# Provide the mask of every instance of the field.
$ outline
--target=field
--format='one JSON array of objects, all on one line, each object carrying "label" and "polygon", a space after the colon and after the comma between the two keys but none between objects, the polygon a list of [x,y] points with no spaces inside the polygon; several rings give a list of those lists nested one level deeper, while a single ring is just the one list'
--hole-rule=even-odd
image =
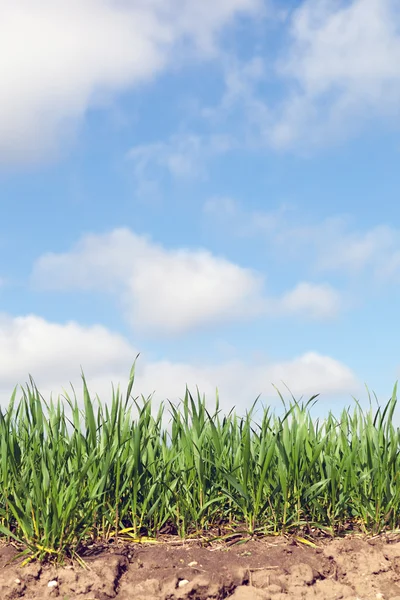
[{"label": "field", "polygon": [[[217,398],[212,409],[198,393],[194,400],[188,389],[179,407],[167,402],[154,411],[151,398],[133,399],[134,366],[126,394],[115,388],[110,403],[91,398],[84,376],[82,409],[75,396],[46,402],[32,380],[18,400],[16,389],[7,408],[0,411],[0,528],[4,544],[0,558],[17,558],[8,568],[3,565],[3,580],[9,568],[12,577],[0,582],[3,597],[41,598],[24,586],[22,573],[37,572],[30,580],[39,584],[41,572],[51,576],[51,569],[82,578],[85,566],[97,561],[103,573],[109,572],[109,587],[81,595],[70,589],[65,598],[151,597],[158,598],[224,598],[234,593],[236,598],[267,598],[269,592],[264,589],[247,597],[253,581],[268,575],[275,599],[296,597],[285,577],[307,577],[297,597],[344,597],[338,586],[348,586],[355,599],[358,587],[346,581],[346,568],[352,568],[356,578],[365,569],[358,585],[363,598],[376,597],[376,592],[400,597],[397,574],[400,563],[400,544],[384,542],[389,531],[394,541],[399,524],[400,484],[400,432],[392,423],[397,401],[395,385],[391,399],[382,407],[372,405],[365,412],[357,402],[336,417],[331,412],[325,420],[313,420],[309,411],[316,398],[300,403],[292,397],[280,416],[264,408],[260,418],[253,418],[255,404],[242,418],[233,413],[221,414]],[[136,589],[133,596],[123,594],[115,583],[123,574],[137,584],[154,585],[153,591]],[[164,583],[143,583],[164,560]],[[319,591],[323,581],[330,581],[337,595]],[[53,597],[60,594],[59,584],[44,590]],[[368,584],[375,595],[364,589],[369,576],[383,588]],[[134,561],[142,561],[142,567],[132,576]],[[177,581],[187,579],[190,583],[179,587]],[[177,588],[171,591],[172,572]],[[384,565],[371,568],[374,560]],[[210,585],[203,583],[209,572]],[[364,556],[364,567],[356,564]],[[90,572],[95,576],[96,564]]]}]

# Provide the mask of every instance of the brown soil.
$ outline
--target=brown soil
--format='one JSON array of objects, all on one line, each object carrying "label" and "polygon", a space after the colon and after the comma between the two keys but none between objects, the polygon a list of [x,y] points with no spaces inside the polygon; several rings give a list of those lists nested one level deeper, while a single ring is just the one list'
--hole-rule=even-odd
[{"label": "brown soil", "polygon": [[9,563],[17,551],[12,545],[0,546],[0,600],[58,598],[65,600],[106,600],[113,598],[120,600],[205,600],[229,598],[236,600],[301,600],[368,599],[400,600],[400,536],[382,536],[370,539],[352,535],[345,538],[317,541],[317,549],[291,539],[271,537],[234,545],[213,544],[203,548],[199,542],[164,542],[156,545],[124,544],[114,545],[84,559],[89,569],[85,570],[75,564],[59,567],[35,563],[22,568],[18,562]]}]

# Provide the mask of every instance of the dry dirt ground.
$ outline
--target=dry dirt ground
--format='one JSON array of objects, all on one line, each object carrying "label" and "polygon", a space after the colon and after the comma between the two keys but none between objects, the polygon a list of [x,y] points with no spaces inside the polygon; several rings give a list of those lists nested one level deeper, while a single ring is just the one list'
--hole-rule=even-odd
[{"label": "dry dirt ground", "polygon": [[0,546],[0,600],[58,598],[62,600],[106,600],[113,598],[120,600],[203,600],[230,598],[237,600],[253,600],[369,599],[400,600],[400,537],[393,534],[369,539],[354,535],[332,540],[316,540],[316,549],[290,539],[271,537],[234,545],[214,544],[204,547],[198,542],[173,543],[169,541],[155,545],[125,544],[114,544],[85,558],[87,571],[76,565],[68,565],[59,568],[49,565],[41,566],[35,563],[22,567],[16,562],[10,564],[10,559],[17,553],[13,545]]}]

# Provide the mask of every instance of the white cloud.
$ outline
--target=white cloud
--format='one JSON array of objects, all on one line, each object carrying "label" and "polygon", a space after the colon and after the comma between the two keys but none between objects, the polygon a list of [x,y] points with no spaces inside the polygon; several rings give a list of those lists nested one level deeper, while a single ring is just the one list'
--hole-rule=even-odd
[{"label": "white cloud", "polygon": [[207,226],[216,225],[218,229],[223,225],[227,230],[232,232],[239,237],[250,238],[257,235],[272,236],[276,235],[286,221],[288,213],[292,211],[294,207],[287,203],[280,204],[276,209],[272,209],[268,211],[262,210],[251,210],[246,209],[235,199],[228,197],[220,197],[216,196],[208,199],[203,205],[203,213],[207,221]]},{"label": "white cloud", "polygon": [[275,56],[269,55],[261,56],[256,44],[253,58],[242,60],[225,55],[222,61],[225,89],[217,106],[204,108],[201,114],[208,119],[229,124],[231,132],[235,132],[238,146],[252,150],[270,147],[276,150],[292,149],[305,155],[317,147],[341,141],[357,133],[365,126],[398,124],[400,96],[400,0],[302,0],[293,10],[281,11],[281,19],[276,9],[275,16],[281,23],[279,46]]},{"label": "white cloud", "polygon": [[0,381],[2,389],[26,381],[28,373],[32,374],[38,383],[46,386],[68,384],[69,378],[80,374],[80,364],[89,377],[96,378],[115,374],[128,371],[136,355],[135,350],[122,336],[111,332],[101,325],[85,327],[73,322],[62,324],[52,323],[34,315],[14,317],[2,313],[0,317]]},{"label": "white cloud", "polygon": [[[111,381],[115,384],[121,383],[121,392],[125,391],[130,368],[137,354],[136,349],[123,337],[112,332],[101,326],[85,327],[73,322],[62,324],[52,323],[34,315],[15,317],[2,315],[0,322],[0,404],[6,404],[15,385],[25,383],[30,372],[44,397],[48,400],[51,391],[56,398],[64,389],[71,395],[70,381],[74,386],[78,400],[82,400],[81,364],[88,382],[89,390],[93,396],[97,393],[101,400],[108,401],[111,397]],[[235,405],[240,412],[249,407],[259,394],[277,400],[277,396],[270,383],[274,383],[286,395],[281,379],[296,397],[305,394],[350,394],[360,390],[358,381],[350,369],[336,359],[313,352],[309,352],[292,360],[277,363],[259,362],[255,364],[234,360],[219,364],[194,364],[164,360],[152,361],[141,355],[136,364],[136,375],[133,396],[143,395],[147,397],[155,391],[154,398],[157,403],[167,398],[175,402],[184,396],[186,383],[192,393],[196,395],[196,384],[212,408],[215,398],[215,391],[218,386],[223,410],[229,410]]]},{"label": "white cloud", "polygon": [[282,384],[286,384],[295,397],[319,393],[324,394],[356,393],[360,391],[360,385],[351,369],[333,358],[312,351],[290,360],[279,362],[267,362],[255,364],[247,363],[240,360],[232,360],[216,365],[193,365],[182,363],[173,363],[169,361],[160,361],[143,366],[143,370],[138,369],[141,385],[150,390],[156,380],[160,389],[166,392],[162,395],[171,399],[183,397],[184,389],[177,382],[188,386],[192,394],[196,393],[195,385],[213,404],[215,397],[216,386],[218,388],[222,408],[229,411],[234,404],[240,411],[249,407],[259,394],[263,394],[261,399],[275,400],[278,405],[278,399],[271,384],[276,385],[286,397],[286,389]]},{"label": "white cloud", "polygon": [[304,258],[304,253],[309,253],[312,257],[311,265],[315,273],[335,272],[353,277],[357,275],[367,275],[370,281],[372,276],[374,280],[380,283],[388,282],[391,278],[400,276],[400,230],[387,225],[379,225],[366,230],[358,230],[352,226],[352,219],[344,217],[327,218],[317,223],[296,226],[286,223],[276,234],[275,242],[280,251],[284,251],[290,239],[291,246],[290,250],[292,254]]},{"label": "white cloud", "polygon": [[287,80],[291,91],[282,106],[280,118],[270,132],[270,139],[275,146],[286,147],[295,144],[300,148],[306,148],[314,144],[324,144],[347,136],[361,126],[367,119],[398,116],[398,107],[400,99],[400,65],[399,0],[355,0],[348,2],[333,0],[306,0],[293,13],[290,20],[290,38],[285,56],[278,62],[278,74]]},{"label": "white cloud", "polygon": [[270,99],[265,97],[265,84],[272,82],[270,70],[267,65],[271,57],[262,57],[257,54],[247,60],[241,60],[229,54],[222,57],[221,61],[224,89],[220,100],[216,105],[203,107],[199,113],[209,125],[216,127],[223,127],[230,132],[232,139],[232,146],[252,151],[265,147],[265,140],[269,139],[271,128],[276,119]]},{"label": "white cloud", "polygon": [[281,310],[285,313],[298,313],[302,314],[305,309],[308,313],[312,317],[319,319],[324,319],[336,316],[341,306],[341,299],[339,294],[329,284],[315,285],[305,282],[301,282],[294,289],[283,296],[282,301]]},{"label": "white cloud", "polygon": [[205,250],[167,250],[142,236],[138,236],[126,229],[120,229],[104,235],[92,235],[83,238],[70,253],[45,255],[38,260],[34,268],[33,279],[40,287],[59,289],[96,289],[101,291],[116,292],[122,300],[127,316],[135,327],[162,333],[180,333],[214,321],[256,315],[262,310],[262,277],[249,269],[242,268],[222,258],[215,257]]},{"label": "white cloud", "polygon": [[359,391],[360,387],[354,375],[350,369],[338,361],[330,357],[322,355],[316,352],[308,352],[290,361],[272,364],[269,369],[268,376],[274,383],[279,380],[284,382],[295,396],[303,394],[311,395],[317,393],[340,393],[347,390]]},{"label": "white cloud", "polygon": [[351,231],[353,232],[346,232],[342,231],[338,236],[330,240],[331,246],[319,255],[317,262],[317,267],[322,270],[339,270],[346,269],[353,273],[364,269],[373,267],[377,276],[385,266],[390,256],[400,244],[400,234],[390,227],[381,225],[363,232]]},{"label": "white cloud", "polygon": [[214,156],[223,154],[234,147],[235,142],[229,135],[215,135],[203,136],[192,134],[175,134],[167,141],[138,145],[130,149],[126,157],[133,162],[134,171],[139,193],[157,190],[158,186],[157,180],[159,175],[165,172],[176,179],[186,179],[201,178],[205,176],[207,161]]},{"label": "white cloud", "polygon": [[348,216],[328,217],[317,222],[308,221],[303,215],[303,223],[298,223],[282,218],[269,239],[275,246],[279,253],[289,252],[292,258],[297,256],[299,260],[304,260],[305,253],[311,257],[308,263],[316,273],[338,272],[350,276],[365,273],[381,281],[395,274],[396,267],[399,274],[396,258],[399,254],[400,248],[400,230],[387,225],[377,225],[369,229],[361,230],[354,227],[354,220]]},{"label": "white cloud", "polygon": [[[285,298],[282,306],[280,299],[266,296],[264,290],[264,277],[253,270],[241,267],[223,258],[214,256],[206,250],[166,249],[143,236],[137,235],[127,229],[119,229],[103,235],[89,235],[82,238],[71,251],[64,254],[49,253],[39,258],[34,265],[32,280],[35,285],[43,289],[65,290],[69,289],[92,290],[116,294],[123,306],[129,320],[135,328],[162,334],[180,334],[199,327],[219,322],[282,314],[282,308],[290,314],[296,312],[306,317],[314,318],[332,311],[334,292],[325,288],[322,294],[319,287],[307,286],[307,293],[295,290]],[[317,293],[313,299],[312,292],[314,288]]]},{"label": "white cloud", "polygon": [[[298,260],[316,274],[335,272],[352,276],[366,272],[382,283],[400,275],[400,230],[388,225],[383,224],[364,230],[359,230],[354,227],[353,220],[349,215],[340,215],[326,218],[316,222],[303,213],[299,214],[294,205],[283,204],[269,211],[247,210],[237,201],[231,198],[212,198],[203,204],[203,214],[208,227],[215,223],[219,226],[222,221],[225,225],[225,230],[238,237],[254,238],[259,235],[282,259],[286,257],[293,261]],[[306,289],[309,284],[289,293],[286,298],[297,298],[296,307],[301,305],[300,296],[307,296]],[[334,297],[329,290],[328,295],[332,301]],[[315,290],[317,298],[319,293]]]},{"label": "white cloud", "polygon": [[[63,142],[70,142],[89,108],[109,104],[120,91],[134,88],[150,81],[165,69],[178,67],[191,59],[218,58],[224,69],[226,89],[219,107],[203,109],[202,114],[212,121],[230,112],[236,141],[230,139],[226,149],[235,144],[252,148],[268,143],[278,148],[292,146],[302,149],[346,136],[370,118],[397,116],[400,97],[400,41],[398,13],[399,0],[305,0],[285,19],[290,34],[277,63],[277,90],[284,89],[281,101],[264,95],[272,82],[271,57],[262,57],[258,51],[250,60],[242,61],[225,53],[218,45],[218,34],[240,14],[263,15],[268,0],[205,0],[201,2],[169,0],[59,0],[55,3],[48,0],[0,0],[0,16],[2,31],[0,43],[0,163],[36,161],[55,156]],[[210,142],[195,135],[182,135],[168,141],[136,148],[139,171],[152,154],[152,162],[178,176],[202,175],[202,164],[208,153],[212,155],[217,135]]]},{"label": "white cloud", "polygon": [[265,81],[267,73],[266,60],[260,56],[256,55],[247,60],[239,60],[229,55],[222,58],[222,67],[224,75],[224,83],[225,87],[223,95],[220,102],[217,107],[205,107],[201,112],[204,117],[212,121],[219,121],[221,116],[225,116],[239,107],[246,113],[246,130],[249,125],[254,125],[260,134],[260,126],[268,121],[271,116],[271,114],[264,100],[258,98],[257,93],[259,84]]},{"label": "white cloud", "polygon": [[205,0],[201,2],[168,0],[59,0],[55,2],[48,0],[0,0],[0,15],[2,31],[0,41],[0,160],[4,162],[34,161],[49,156],[56,150],[61,139],[69,138],[89,107],[109,100],[114,93],[149,80],[169,65],[181,63],[193,56],[209,58],[215,56],[217,33],[239,13],[256,14],[262,5],[261,0]]}]

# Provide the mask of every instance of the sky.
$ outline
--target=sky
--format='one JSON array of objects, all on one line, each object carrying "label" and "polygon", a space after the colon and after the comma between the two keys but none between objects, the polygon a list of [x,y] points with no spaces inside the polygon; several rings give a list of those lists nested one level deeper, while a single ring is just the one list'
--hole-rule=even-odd
[{"label": "sky", "polygon": [[398,310],[400,298],[400,134],[400,0],[0,0],[0,401],[6,404],[15,385],[25,383],[30,373],[44,396],[81,388],[81,367],[92,391],[106,402],[111,396],[111,382],[125,387],[133,361],[138,354],[134,395],[153,395],[157,401],[182,398],[187,385],[194,395],[197,387],[213,406],[217,388],[223,410],[246,411],[260,394],[264,404],[279,405],[277,387],[285,398],[304,399],[319,393],[319,410],[337,412],[357,399],[367,404],[367,388],[385,404],[400,373]]}]

